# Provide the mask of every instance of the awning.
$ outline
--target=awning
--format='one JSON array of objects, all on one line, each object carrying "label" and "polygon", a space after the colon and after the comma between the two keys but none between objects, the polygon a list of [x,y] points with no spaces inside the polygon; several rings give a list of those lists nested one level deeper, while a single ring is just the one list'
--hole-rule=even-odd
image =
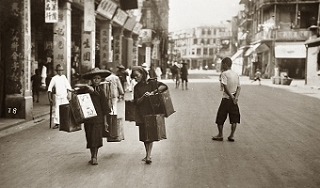
[{"label": "awning", "polygon": [[232,62],[233,61],[243,53],[243,49],[239,49],[231,58]]},{"label": "awning", "polygon": [[244,56],[249,56],[252,52],[256,51],[258,53],[265,52],[263,51],[268,51],[269,49],[269,47],[264,43],[258,43],[254,45],[252,45],[254,46],[250,48],[245,52]]},{"label": "awning", "polygon": [[306,48],[303,42],[282,43],[281,43],[279,42],[275,44],[275,57],[278,58],[306,58]]}]

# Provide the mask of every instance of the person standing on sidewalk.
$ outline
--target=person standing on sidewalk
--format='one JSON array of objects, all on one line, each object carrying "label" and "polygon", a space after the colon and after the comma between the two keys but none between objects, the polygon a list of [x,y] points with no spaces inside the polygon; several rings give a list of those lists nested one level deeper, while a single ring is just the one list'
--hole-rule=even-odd
[{"label": "person standing on sidewalk", "polygon": [[39,103],[39,95],[41,82],[41,78],[40,73],[38,68],[37,70],[36,68],[35,73],[32,77],[31,75],[32,86],[32,90],[33,102],[35,102],[35,95],[37,98],[36,102]]},{"label": "person standing on sidewalk", "polygon": [[231,126],[231,132],[229,138],[228,136],[228,141],[232,142],[235,141],[234,138],[234,134],[236,129],[237,123],[240,123],[240,113],[238,105],[238,98],[240,94],[241,87],[240,84],[239,75],[233,71],[231,69],[232,64],[232,60],[228,57],[227,57],[222,60],[221,66],[224,71],[221,74],[221,83],[223,86],[223,94],[221,102],[219,107],[218,110],[216,118],[216,122],[218,130],[218,135],[213,137],[212,136],[212,140],[219,141],[223,141],[223,126],[226,120],[228,115],[229,115],[229,119]]},{"label": "person standing on sidewalk", "polygon": [[254,80],[250,83],[252,83],[258,80],[259,81],[259,85],[261,85],[261,74],[260,69],[257,69],[256,71]]},{"label": "person standing on sidewalk", "polygon": [[53,99],[52,94],[55,94],[55,109],[54,120],[55,126],[52,128],[55,129],[59,128],[60,121],[59,110],[59,106],[63,104],[68,104],[70,99],[69,92],[73,91],[69,82],[65,75],[62,74],[63,70],[64,71],[63,67],[59,64],[58,64],[55,69],[57,73],[51,80],[48,87],[48,98],[51,106],[53,103]]},{"label": "person standing on sidewalk", "polygon": [[103,131],[107,122],[107,114],[111,112],[108,103],[108,98],[107,100],[106,95],[103,85],[100,86],[101,80],[109,76],[112,73],[106,70],[100,70],[99,68],[95,68],[90,71],[84,74],[81,78],[91,80],[91,85],[87,86],[92,102],[97,113],[97,116],[89,119],[84,122],[85,133],[87,142],[87,148],[90,149],[91,156],[91,160],[88,162],[92,165],[98,165],[97,156],[99,148],[103,146]]},{"label": "person standing on sidewalk", "polygon": [[[148,101],[148,97],[158,91],[160,93],[168,89],[168,86],[164,84],[161,82],[159,82],[154,79],[151,81],[146,79],[148,74],[147,72],[144,68],[137,66],[132,68],[133,72],[132,71],[132,76],[137,82],[137,83],[134,88],[134,97],[133,101],[136,106],[136,110],[135,117],[136,125],[139,126],[139,140],[143,142],[145,147],[146,153],[146,157],[141,160],[145,161],[148,164],[152,163],[151,158],[151,153],[153,146],[153,140],[147,140],[146,133],[146,126],[149,126],[144,123],[144,119],[143,117],[144,115],[148,115],[152,111],[152,107],[149,100]],[[157,88],[153,87],[156,85]]]}]

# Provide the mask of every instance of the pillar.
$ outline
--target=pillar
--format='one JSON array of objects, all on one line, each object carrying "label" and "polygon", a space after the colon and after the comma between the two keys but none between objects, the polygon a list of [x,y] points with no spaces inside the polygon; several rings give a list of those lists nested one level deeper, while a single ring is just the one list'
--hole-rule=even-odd
[{"label": "pillar", "polygon": [[30,82],[31,74],[31,35],[30,18],[31,20],[30,11],[30,0],[12,0],[9,5],[11,14],[12,27],[7,29],[12,32],[7,32],[7,44],[11,46],[6,46],[5,56],[7,57],[6,66],[6,86],[5,93],[6,91],[5,104],[5,118],[13,118],[31,120],[32,118],[33,104],[31,92],[31,86]]},{"label": "pillar", "polygon": [[111,44],[112,26],[110,22],[111,21],[107,21],[103,20],[100,25],[100,63],[101,69],[109,69],[111,66],[112,68],[112,63]]},{"label": "pillar", "polygon": [[59,9],[58,22],[53,24],[53,34],[54,32],[53,41],[53,68],[55,69],[56,65],[60,64],[61,65],[62,65],[64,69],[64,73],[70,82],[71,80],[71,5],[69,1],[66,1],[61,3],[61,7],[59,4]]},{"label": "pillar", "polygon": [[138,35],[133,35],[132,37],[133,41],[132,52],[132,66],[138,66],[138,58],[139,54],[138,54],[139,52]]},{"label": "pillar", "polygon": [[[80,74],[83,74],[89,71],[95,67],[95,30],[93,31],[83,31],[82,34],[81,53],[82,57],[81,59]],[[82,25],[84,25],[83,23]],[[84,28],[83,26],[82,28]]]},{"label": "pillar", "polygon": [[126,54],[122,56],[126,59],[121,60],[126,64],[123,66],[128,67],[133,66],[132,62],[133,54],[133,45],[132,32],[130,31],[124,31],[124,37],[126,40],[126,45],[124,46]]}]

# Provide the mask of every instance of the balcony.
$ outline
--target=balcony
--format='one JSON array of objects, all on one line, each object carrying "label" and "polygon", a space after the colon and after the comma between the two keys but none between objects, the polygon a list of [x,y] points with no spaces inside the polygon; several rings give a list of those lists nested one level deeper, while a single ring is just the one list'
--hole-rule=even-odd
[{"label": "balcony", "polygon": [[[306,29],[293,29],[291,30],[277,30],[261,31],[257,33],[254,36],[254,40],[252,41],[269,41],[274,39],[276,40],[293,41],[291,40],[300,41],[304,41],[308,39],[310,35],[310,31],[309,31]],[[272,34],[274,31],[275,33],[274,38]]]}]

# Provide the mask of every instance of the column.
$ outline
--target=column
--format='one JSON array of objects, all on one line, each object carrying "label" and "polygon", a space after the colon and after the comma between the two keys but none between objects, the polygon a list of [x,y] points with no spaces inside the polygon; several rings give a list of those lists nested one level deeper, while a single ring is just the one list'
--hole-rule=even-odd
[{"label": "column", "polygon": [[111,21],[106,21],[102,20],[100,26],[100,63],[101,69],[108,69],[113,66],[112,65],[111,42],[112,26],[110,22]]},{"label": "column", "polygon": [[31,47],[30,6],[30,0],[14,0],[10,1],[8,7],[10,7],[12,25],[11,30],[13,32],[7,32],[7,42],[5,42],[11,46],[6,46],[5,56],[8,57],[6,61],[6,86],[5,90],[6,94],[5,101],[5,118],[14,118],[30,120],[32,119],[33,101],[32,101],[30,80],[31,74]]},{"label": "column", "polygon": [[[83,74],[89,71],[95,67],[95,30],[93,31],[83,31],[82,34],[81,52],[82,56],[81,59],[80,74]],[[82,25],[84,25],[83,23]],[[82,28],[84,28],[83,26]]]},{"label": "column", "polygon": [[138,43],[138,35],[133,35],[132,39],[133,39],[132,54],[132,66],[138,66],[138,59],[139,53],[138,55],[139,50]]},{"label": "column", "polygon": [[64,73],[70,82],[71,80],[71,5],[69,1],[65,2],[62,2],[62,6],[59,6],[59,9],[58,22],[53,24],[53,34],[54,32],[53,41],[53,68],[55,69],[56,65],[60,64],[61,65],[62,65],[65,71],[64,72]]}]

